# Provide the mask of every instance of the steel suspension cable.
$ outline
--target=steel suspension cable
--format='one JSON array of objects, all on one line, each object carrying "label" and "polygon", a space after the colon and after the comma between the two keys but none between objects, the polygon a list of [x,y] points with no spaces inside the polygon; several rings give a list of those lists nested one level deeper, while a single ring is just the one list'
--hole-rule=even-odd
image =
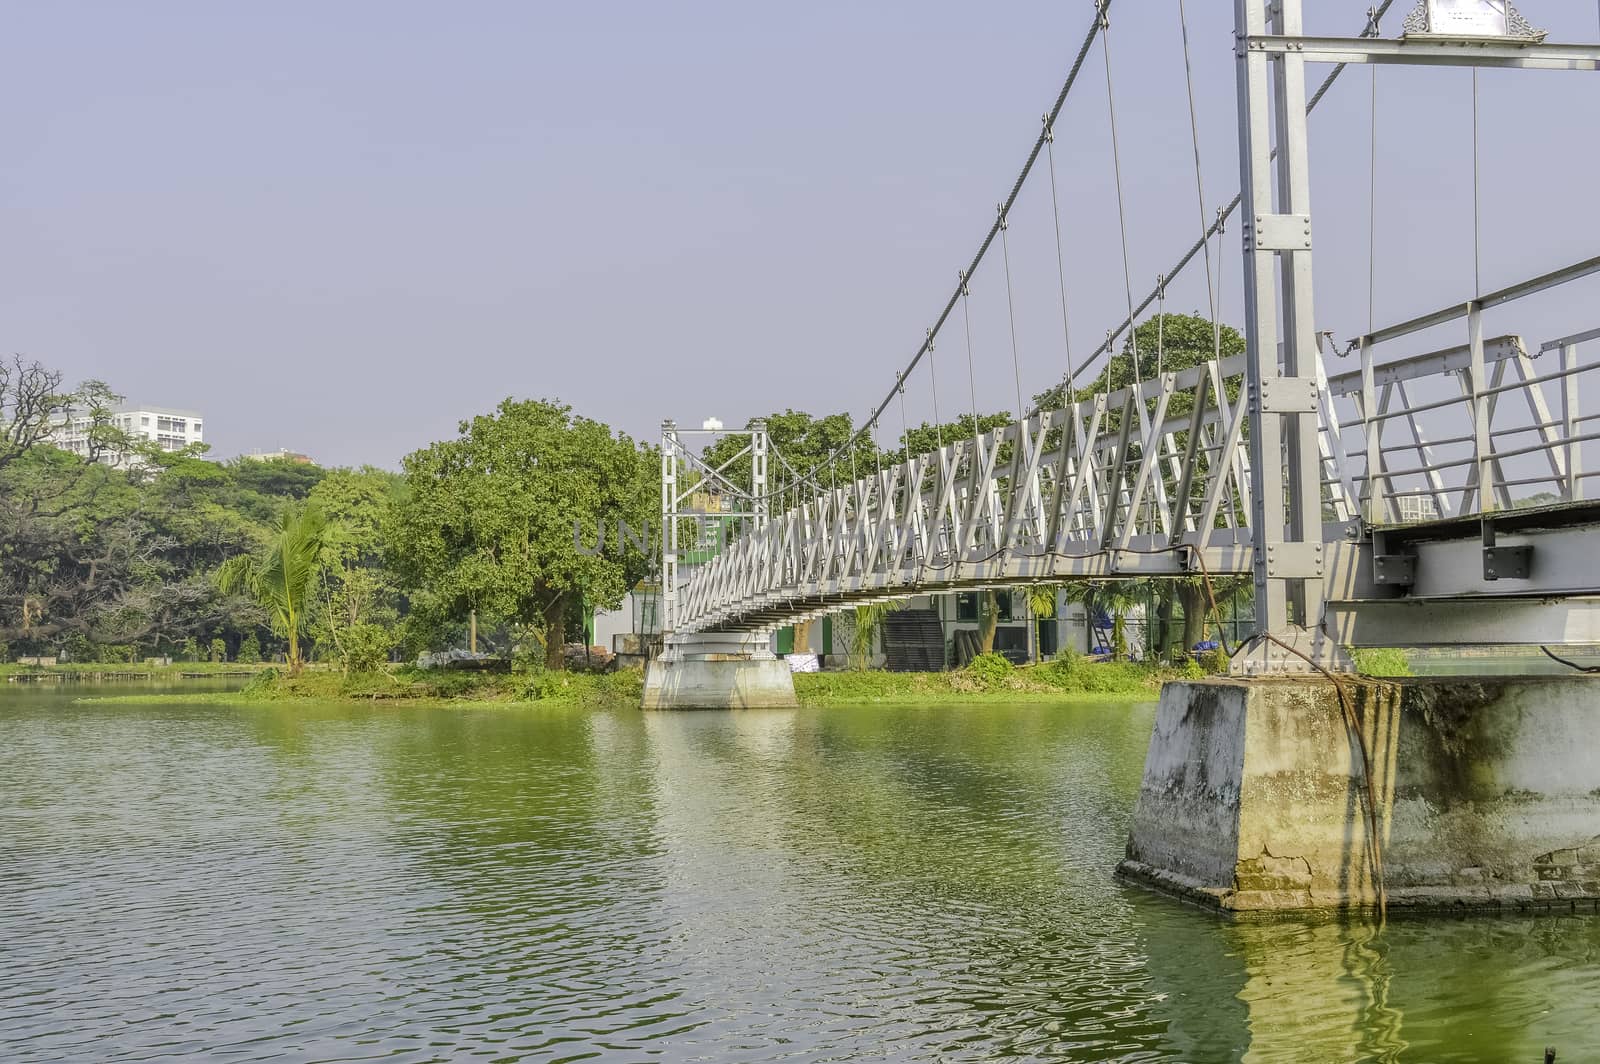
[{"label": "steel suspension cable", "polygon": [[1164,324],[1165,314],[1164,307],[1166,278],[1164,274],[1158,274],[1157,280],[1158,298],[1157,325],[1157,376],[1160,377],[1164,371]]},{"label": "steel suspension cable", "polygon": [[902,433],[901,442],[903,450],[903,460],[909,460],[911,453],[909,437],[909,427],[906,413],[904,387],[902,383],[900,391],[899,402],[902,424]]},{"label": "steel suspension cable", "polygon": [[1063,328],[1063,336],[1067,373],[1069,380],[1073,372],[1068,304],[1064,270],[1064,259],[1057,183],[1053,152],[1054,134],[1048,114],[1044,119],[1047,157],[1054,227]]},{"label": "steel suspension cable", "polygon": [[[1368,335],[1375,330],[1375,279],[1376,259],[1375,252],[1376,230],[1376,175],[1378,102],[1377,64],[1371,66],[1369,133],[1369,192]],[[1369,28],[1373,36],[1377,36],[1379,12],[1375,9],[1369,9]]]},{"label": "steel suspension cable", "polygon": [[1478,71],[1475,66],[1472,71],[1472,143],[1473,165],[1473,254],[1475,298],[1482,295],[1481,278],[1480,185]]},{"label": "steel suspension cable", "polygon": [[1015,319],[1011,271],[1010,266],[1007,233],[1009,227],[1007,220],[1003,215],[1000,220],[1001,226],[1002,257],[1006,294],[1017,405],[1017,413],[1019,426],[1024,418],[1020,374],[1020,363]]},{"label": "steel suspension cable", "polygon": [[928,339],[928,363],[930,378],[930,391],[932,399],[933,420],[937,445],[941,451],[943,447],[942,431],[937,394],[937,379],[935,367],[936,363],[934,341],[930,331],[930,335]]},{"label": "steel suspension cable", "polygon": [[1223,236],[1225,231],[1225,214],[1223,208],[1218,207],[1216,212],[1217,218],[1215,229],[1217,240],[1217,289],[1216,293],[1217,313],[1213,318],[1214,348],[1214,356],[1220,361],[1221,355],[1220,337],[1224,298],[1224,288],[1226,274]]},{"label": "steel suspension cable", "polygon": [[[1242,204],[1242,193],[1236,193],[1231,202],[1219,210],[1219,217],[1208,232],[1184,253],[1167,272],[1169,279],[1177,277],[1203,250],[1206,237],[1220,232],[1227,219]],[[1097,358],[1111,350],[1116,338],[1131,327],[1133,320],[1132,315],[1113,329],[1108,330],[1108,341],[1087,356],[1068,381],[1062,382],[1068,387],[1093,365]],[[1306,113],[1312,113],[1347,67],[1342,63],[1336,64],[1307,102]],[[1156,292],[1152,290],[1135,308],[1135,314],[1142,313],[1156,300]],[[1382,0],[1377,9],[1377,16],[1381,18],[1393,4],[1395,0]],[[1374,36],[1370,27],[1359,35],[1364,38]],[[1271,157],[1277,158],[1275,149]]]},{"label": "steel suspension cable", "polygon": [[[1133,321],[1135,314],[1133,306],[1124,196],[1120,164],[1120,153],[1111,70],[1111,59],[1109,49],[1109,26],[1105,0],[1097,0],[1097,9],[1101,22],[1101,40],[1106,80],[1108,112],[1117,203],[1126,299],[1129,322]],[[1129,330],[1135,384],[1142,384],[1138,347],[1137,326],[1133,324]],[[1108,357],[1107,374],[1108,385],[1111,374],[1111,361]]]},{"label": "steel suspension cable", "polygon": [[[980,244],[967,268],[961,272],[962,284],[949,298],[928,333],[928,337],[915,353],[898,379],[909,375],[928,352],[930,343],[942,330],[963,295],[966,282],[984,260],[999,231],[998,218]],[[1103,12],[1111,6],[1112,0],[1097,0],[1097,9],[1063,84],[1048,114],[1050,128],[1054,125],[1076,81],[1096,37],[1101,31]],[[1003,204],[1007,213],[1015,203],[1045,144],[1045,135],[1041,131]],[[839,461],[846,449],[852,449],[865,429],[857,429],[846,442],[812,467],[806,474],[807,481],[813,481],[822,467]],[[895,392],[891,389],[872,412],[867,423],[880,416],[894,398]]]},{"label": "steel suspension cable", "polygon": [[[1074,370],[1071,345],[1070,324],[1064,268],[1064,259],[1057,180],[1053,149],[1054,134],[1048,114],[1044,118],[1047,158],[1053,219],[1063,331],[1063,338],[1067,381],[1072,378]],[[1075,414],[1063,422],[1062,447],[1069,460],[1073,459],[1077,450],[1077,419]],[[1061,407],[1066,413],[1070,400],[1064,387]]]},{"label": "steel suspension cable", "polygon": [[978,404],[977,404],[969,303],[970,293],[966,280],[966,275],[964,270],[961,277],[960,297],[961,295],[966,344],[966,353],[973,424],[974,442],[976,446],[979,433]]},{"label": "steel suspension cable", "polygon": [[[1214,323],[1218,319],[1219,311],[1210,251],[1206,233],[1207,225],[1198,124],[1185,4],[1184,0],[1178,0],[1178,4],[1193,153],[1198,216],[1201,232],[1201,245],[1203,249],[1210,315]],[[1216,351],[1215,356],[1220,358],[1220,351]],[[1167,278],[1163,275],[1163,286]]]}]

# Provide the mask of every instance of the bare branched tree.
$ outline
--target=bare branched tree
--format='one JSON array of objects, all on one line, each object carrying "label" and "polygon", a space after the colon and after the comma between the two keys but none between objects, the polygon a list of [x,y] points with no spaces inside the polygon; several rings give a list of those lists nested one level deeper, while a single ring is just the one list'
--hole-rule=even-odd
[{"label": "bare branched tree", "polygon": [[49,370],[37,361],[26,362],[21,355],[15,355],[8,361],[0,359],[0,469],[3,469],[49,435],[51,418],[71,407],[74,396],[61,390],[62,376],[58,371]]}]

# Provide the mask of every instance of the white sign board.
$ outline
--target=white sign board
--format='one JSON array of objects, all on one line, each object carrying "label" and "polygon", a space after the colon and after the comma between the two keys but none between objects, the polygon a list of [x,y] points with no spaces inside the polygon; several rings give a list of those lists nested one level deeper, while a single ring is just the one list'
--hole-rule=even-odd
[{"label": "white sign board", "polygon": [[1508,13],[1508,0],[1427,0],[1429,33],[1441,35],[1499,37],[1508,36],[1511,31]]}]

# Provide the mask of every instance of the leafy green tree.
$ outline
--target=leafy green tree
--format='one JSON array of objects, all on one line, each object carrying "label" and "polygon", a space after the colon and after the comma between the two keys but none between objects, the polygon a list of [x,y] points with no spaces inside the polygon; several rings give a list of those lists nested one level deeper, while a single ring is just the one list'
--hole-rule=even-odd
[{"label": "leafy green tree", "polygon": [[259,638],[256,632],[252,631],[241,641],[236,660],[241,663],[254,664],[261,662],[262,656]]},{"label": "leafy green tree", "polygon": [[[986,433],[1012,423],[1015,417],[1002,411],[980,415],[976,418],[970,413],[959,416],[956,420],[936,425],[926,422],[908,429],[901,437],[898,448],[884,455],[885,462],[903,462],[909,456],[930,453],[957,440],[972,440],[975,435]],[[1009,455],[1009,448],[1003,448],[1003,457]]]},{"label": "leafy green tree", "polygon": [[613,434],[605,424],[574,415],[570,407],[552,402],[505,399],[493,413],[461,423],[459,437],[408,455],[403,462],[407,491],[391,513],[390,555],[405,586],[431,593],[453,619],[464,620],[472,609],[488,619],[539,627],[544,632],[546,666],[562,669],[562,639],[569,613],[582,601],[614,609],[628,589],[643,573],[648,560],[613,540],[604,552],[590,554],[575,542],[575,527],[585,543],[595,543],[601,521],[613,530],[619,518],[640,529],[658,504],[658,460],[625,434]]},{"label": "leafy green tree", "polygon": [[1129,656],[1126,632],[1126,619],[1129,612],[1147,600],[1148,592],[1144,580],[1106,580],[1102,581],[1073,581],[1063,584],[1063,592],[1068,601],[1082,602],[1092,617],[1098,610],[1110,614],[1112,621],[1111,652],[1114,659],[1121,660]]},{"label": "leafy green tree", "polygon": [[235,482],[241,490],[279,499],[285,498],[297,501],[305,500],[326,475],[326,470],[313,464],[282,458],[264,460],[241,458],[230,463],[230,469]]},{"label": "leafy green tree", "polygon": [[347,676],[373,673],[381,670],[396,642],[395,633],[388,627],[370,623],[359,623],[340,628],[337,643],[339,659],[343,671]]},{"label": "leafy green tree", "polygon": [[[1120,350],[1089,383],[1078,388],[1074,394],[1080,401],[1110,389],[1114,392],[1139,380],[1149,380],[1161,372],[1176,372],[1198,365],[1218,356],[1225,358],[1245,351],[1245,338],[1233,327],[1216,323],[1198,314],[1168,314],[1149,317],[1138,324],[1138,359],[1134,358],[1132,336],[1125,336]],[[1058,386],[1034,396],[1035,403],[1045,409],[1061,407],[1062,387]],[[1187,401],[1175,398],[1174,412],[1183,412]],[[1236,386],[1230,389],[1230,397],[1237,398]]]},{"label": "leafy green tree", "polygon": [[210,660],[214,663],[221,663],[226,662],[227,658],[226,647],[226,641],[220,637],[216,637],[211,640],[210,647]]},{"label": "leafy green tree", "polygon": [[[769,491],[802,480],[818,465],[849,443],[855,427],[849,414],[839,413],[817,417],[807,413],[787,409],[765,416],[770,449],[778,456],[769,459]],[[726,436],[716,440],[703,451],[703,458],[714,467],[727,464],[725,475],[735,483],[748,485],[750,476],[750,457],[735,457],[748,446],[748,439],[736,436]],[[870,435],[864,434],[857,440],[853,449],[858,464],[870,468],[876,456]],[[847,468],[850,456],[848,450],[842,457]],[[825,479],[818,487],[825,489],[831,485]],[[755,418],[744,426],[749,429]]]},{"label": "leafy green tree", "polygon": [[1029,585],[1024,589],[1024,593],[1029,615],[1029,652],[1030,660],[1037,660],[1038,656],[1037,632],[1039,620],[1053,618],[1057,610],[1057,596],[1060,589],[1060,584],[1039,583]]},{"label": "leafy green tree", "polygon": [[888,614],[900,609],[903,603],[892,601],[854,606],[854,623],[850,638],[850,656],[852,668],[865,669],[871,660],[884,619]]},{"label": "leafy green tree", "polygon": [[[320,644],[327,644],[348,670],[349,652],[358,644],[371,647],[382,640],[370,632],[345,639],[347,631],[369,625],[386,631],[388,643],[378,655],[380,662],[394,644],[399,616],[399,592],[385,562],[384,525],[392,506],[403,490],[403,479],[386,471],[368,467],[358,470],[330,470],[309,494],[309,501],[320,507],[329,518],[320,560],[323,579],[312,627]],[[365,662],[370,655],[356,654]]]},{"label": "leafy green tree", "polygon": [[307,622],[318,575],[326,518],[321,509],[311,503],[285,508],[275,536],[265,552],[259,555],[236,555],[217,569],[216,582],[221,591],[246,595],[266,611],[275,633],[286,639],[288,644],[288,664],[291,675],[298,675],[304,665],[299,639]]}]

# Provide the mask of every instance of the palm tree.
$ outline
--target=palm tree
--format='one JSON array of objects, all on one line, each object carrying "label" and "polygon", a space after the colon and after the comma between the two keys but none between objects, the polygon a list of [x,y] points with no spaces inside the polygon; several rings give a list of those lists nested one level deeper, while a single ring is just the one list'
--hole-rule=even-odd
[{"label": "palm tree", "polygon": [[854,610],[854,628],[851,638],[850,655],[853,669],[865,669],[870,661],[878,632],[886,615],[901,608],[902,603],[891,601],[857,606]]},{"label": "palm tree", "polygon": [[262,555],[238,555],[228,559],[218,569],[215,577],[218,588],[225,594],[244,594],[268,612],[273,632],[287,639],[289,672],[297,676],[303,667],[299,636],[306,623],[315,583],[327,520],[323,511],[313,503],[286,508],[280,518],[276,536]]},{"label": "palm tree", "polygon": [[1131,579],[1073,582],[1065,585],[1064,591],[1069,601],[1083,602],[1088,610],[1091,633],[1095,610],[1104,609],[1112,618],[1111,650],[1113,659],[1121,660],[1127,657],[1126,618],[1129,611],[1144,602],[1147,596],[1146,581]]},{"label": "palm tree", "polygon": [[1029,584],[1024,591],[1029,613],[1029,660],[1036,660],[1038,656],[1038,620],[1054,618],[1057,610],[1057,595],[1061,585],[1048,583]]}]

